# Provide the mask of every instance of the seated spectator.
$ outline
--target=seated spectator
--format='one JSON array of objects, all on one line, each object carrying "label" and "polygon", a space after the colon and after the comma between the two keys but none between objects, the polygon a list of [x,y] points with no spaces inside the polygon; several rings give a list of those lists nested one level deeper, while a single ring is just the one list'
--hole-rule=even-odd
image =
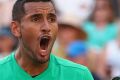
[{"label": "seated spectator", "polygon": [[58,46],[56,49],[56,44],[54,48],[53,47],[53,52],[57,55],[61,57],[66,58],[66,54],[65,51],[68,45],[72,42],[78,40],[86,40],[87,36],[85,32],[84,33],[84,29],[83,31],[82,29],[72,25],[68,24],[61,24],[61,23],[57,26],[59,26],[58,38],[57,42]]},{"label": "seated spectator", "polygon": [[79,64],[81,64],[87,66],[88,66],[88,65],[87,61],[88,63],[87,58],[87,52],[88,54],[87,48],[87,44],[83,41],[78,40],[80,41],[75,41],[70,43],[67,48],[66,50],[67,58],[68,59]]},{"label": "seated spectator", "polygon": [[116,24],[114,20],[115,20],[114,13],[112,12],[114,12],[111,4],[109,0],[97,0],[96,2],[96,6],[92,16],[91,21],[89,21],[85,23],[83,29],[87,32],[88,36],[88,41],[90,48],[90,50],[96,53],[101,53],[102,48],[103,49],[107,42],[111,40],[116,38],[118,30],[117,24]]},{"label": "seated spectator", "polygon": [[104,60],[105,55],[103,55],[104,51],[104,48],[107,43],[112,40],[116,38],[117,37],[118,29],[117,23],[115,21],[114,12],[112,6],[110,2],[110,0],[96,0],[96,6],[91,18],[91,20],[86,22],[83,26],[84,26],[83,28],[86,32],[88,35],[88,41],[87,41],[89,45],[89,49],[90,53],[93,53],[90,56],[90,60],[93,64],[92,69],[97,72],[97,74],[101,76],[102,78],[102,80],[110,80],[110,78],[108,78],[108,77],[110,73],[109,67],[105,65]]}]

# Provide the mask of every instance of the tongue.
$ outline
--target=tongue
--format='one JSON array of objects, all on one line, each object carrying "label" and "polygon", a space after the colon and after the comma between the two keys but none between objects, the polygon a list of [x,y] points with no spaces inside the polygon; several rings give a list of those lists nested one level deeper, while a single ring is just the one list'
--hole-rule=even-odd
[{"label": "tongue", "polygon": [[49,39],[47,38],[42,38],[40,41],[40,45],[41,49],[46,50],[48,46]]}]

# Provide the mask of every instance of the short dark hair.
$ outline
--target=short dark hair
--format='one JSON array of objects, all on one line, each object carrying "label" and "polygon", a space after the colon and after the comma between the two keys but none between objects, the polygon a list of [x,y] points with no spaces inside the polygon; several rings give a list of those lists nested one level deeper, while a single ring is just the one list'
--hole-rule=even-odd
[{"label": "short dark hair", "polygon": [[21,22],[22,17],[25,15],[24,4],[28,2],[52,2],[52,0],[17,0],[14,5],[13,7],[12,16],[12,20],[16,21]]}]

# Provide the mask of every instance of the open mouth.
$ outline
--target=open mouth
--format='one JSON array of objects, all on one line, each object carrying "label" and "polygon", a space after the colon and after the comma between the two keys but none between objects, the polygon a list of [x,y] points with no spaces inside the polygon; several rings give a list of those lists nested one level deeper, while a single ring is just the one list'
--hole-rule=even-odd
[{"label": "open mouth", "polygon": [[50,41],[50,37],[48,36],[42,36],[40,40],[40,47],[42,50],[46,50],[48,48]]}]

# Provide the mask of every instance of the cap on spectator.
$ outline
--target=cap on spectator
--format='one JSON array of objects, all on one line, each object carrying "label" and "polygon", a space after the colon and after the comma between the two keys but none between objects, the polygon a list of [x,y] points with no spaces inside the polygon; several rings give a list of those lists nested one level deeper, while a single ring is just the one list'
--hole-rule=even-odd
[{"label": "cap on spectator", "polygon": [[76,42],[72,42],[72,43],[68,45],[67,51],[67,55],[70,57],[75,57],[85,55],[87,52],[87,46],[85,42],[83,41],[74,41]]}]

